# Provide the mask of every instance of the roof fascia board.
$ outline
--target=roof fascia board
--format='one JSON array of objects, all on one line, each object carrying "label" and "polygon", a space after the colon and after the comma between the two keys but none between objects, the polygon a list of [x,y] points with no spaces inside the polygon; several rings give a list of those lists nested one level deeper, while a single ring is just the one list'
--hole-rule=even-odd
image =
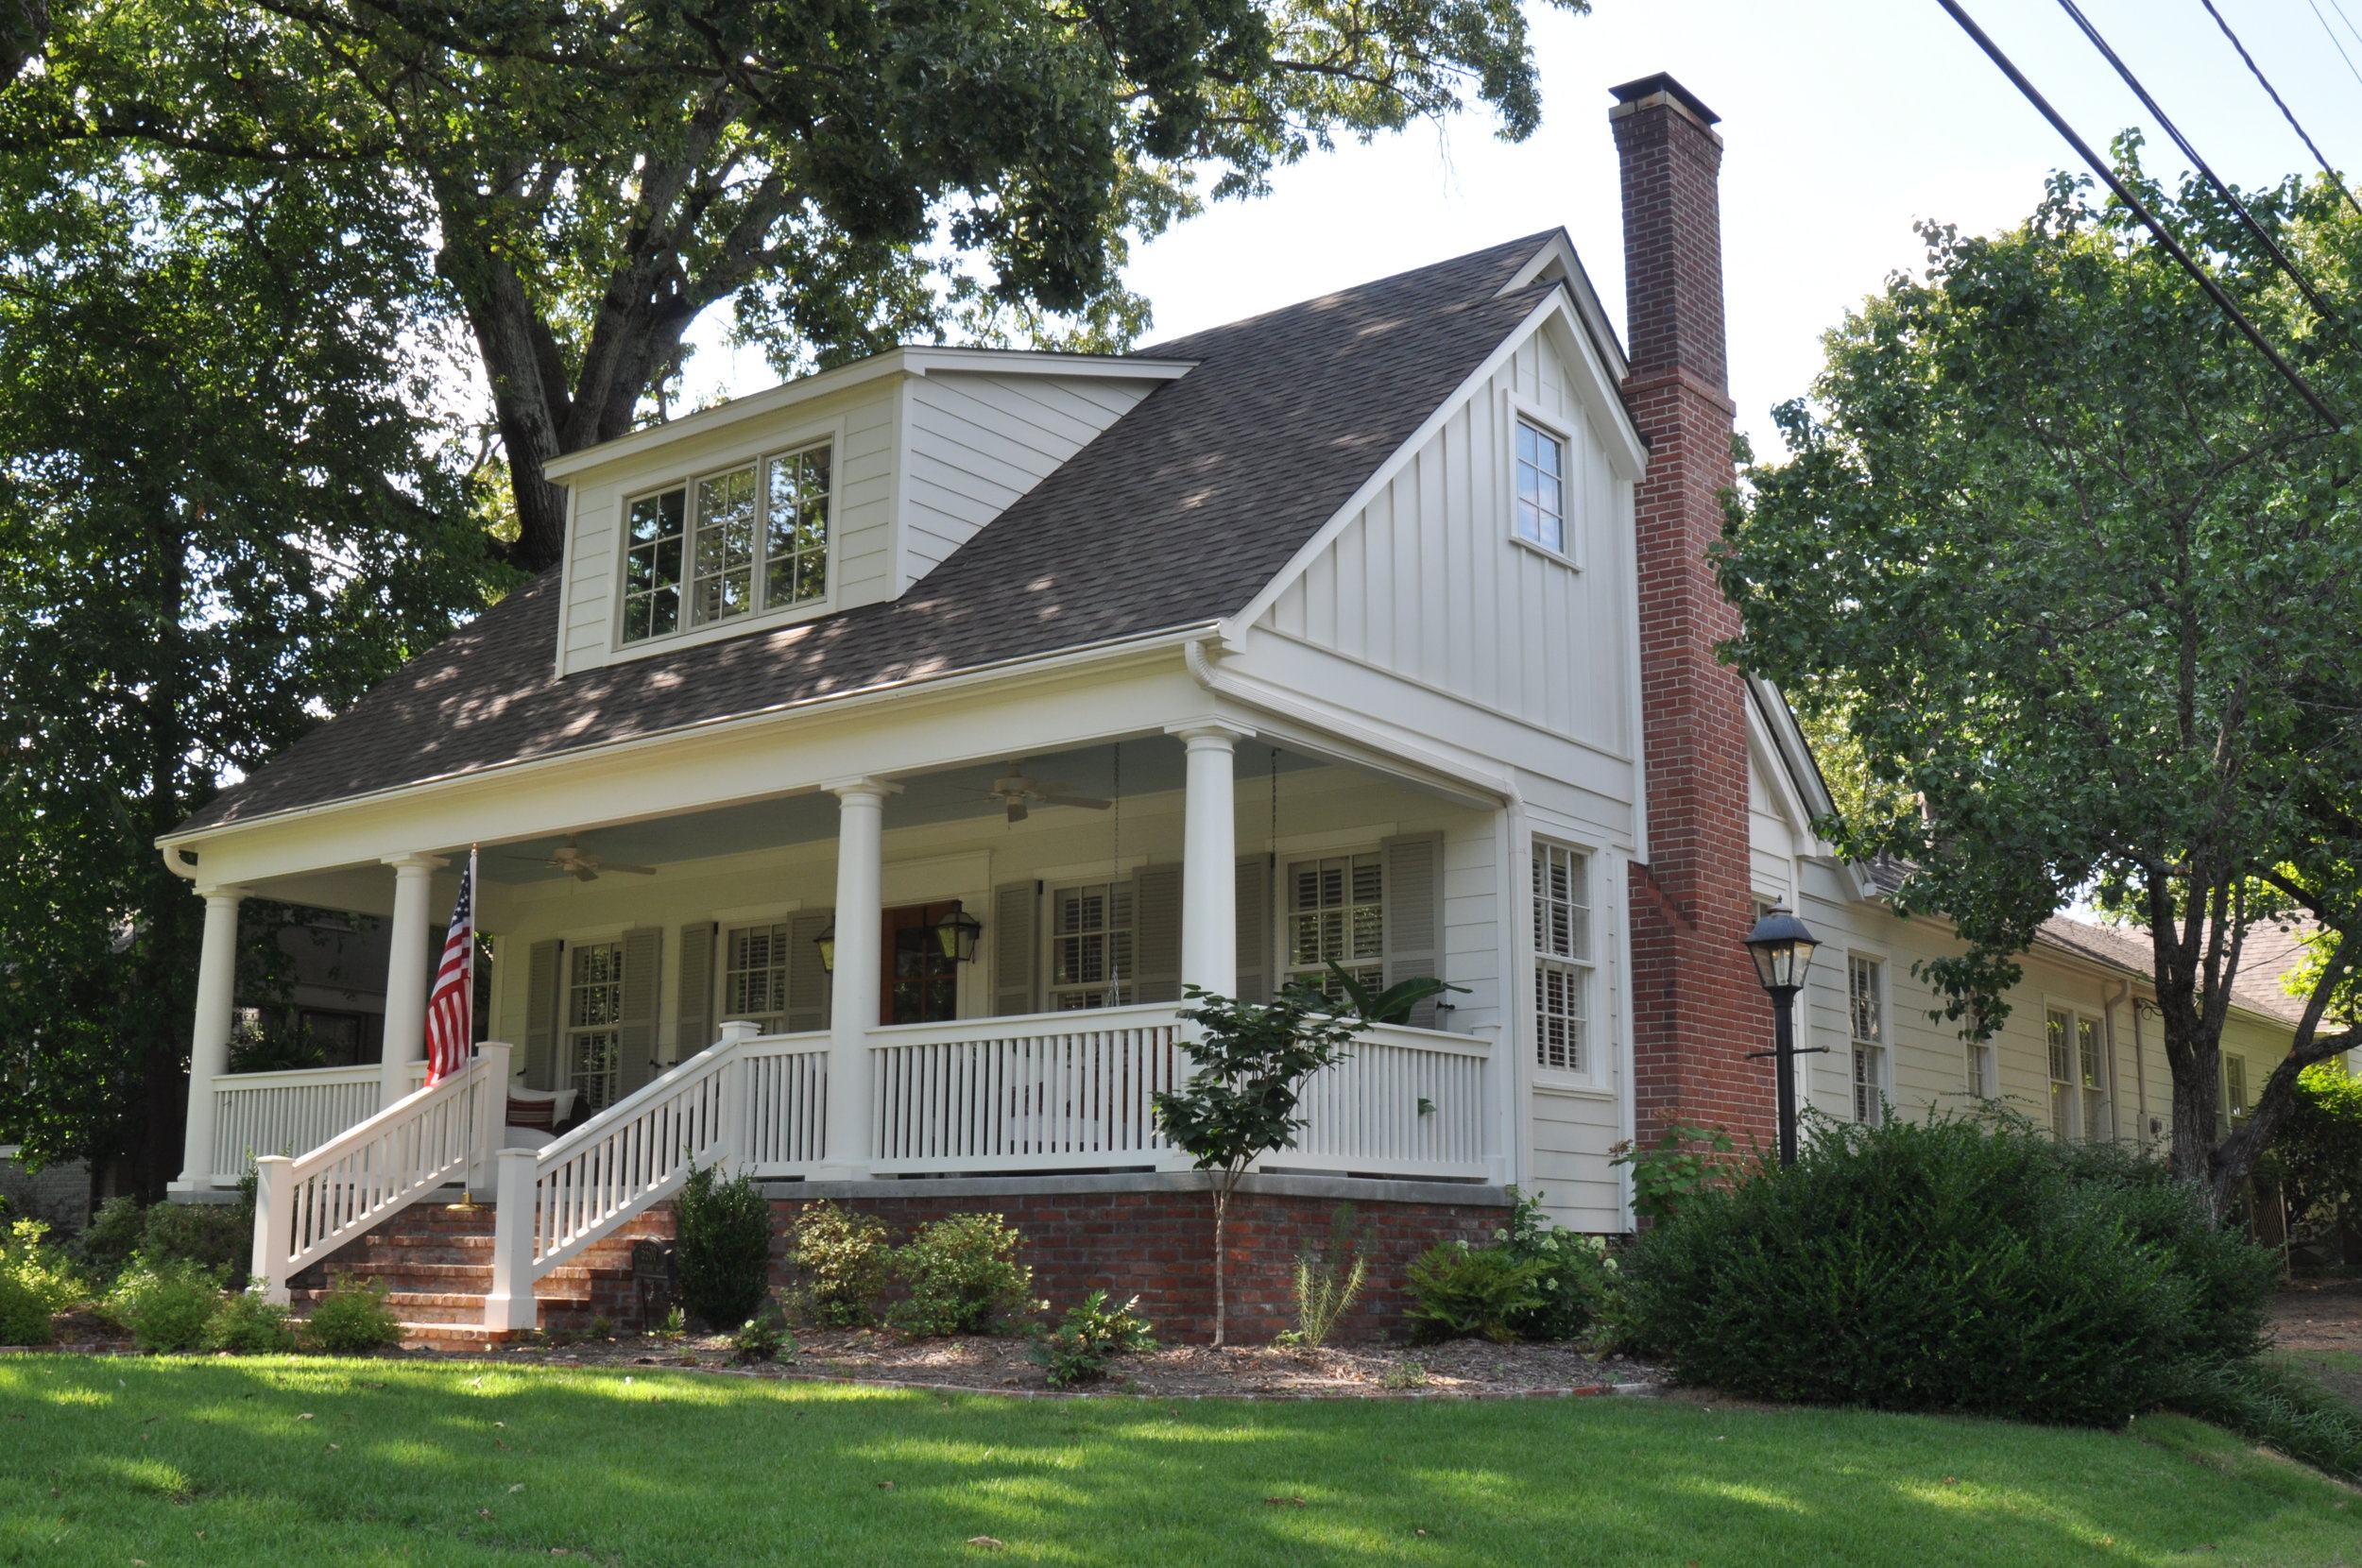
[{"label": "roof fascia board", "polygon": [[1629,358],[1594,284],[1567,231],[1563,227],[1553,231],[1541,248],[1519,268],[1498,293],[1506,295],[1531,287],[1556,262],[1562,271],[1561,281],[1568,288],[1586,332],[1610,366],[1618,383],[1629,370]]},{"label": "roof fascia board", "polygon": [[[1407,466],[1462,405],[1478,393],[1524,342],[1555,316],[1564,319],[1572,310],[1566,292],[1554,289],[1534,307],[1380,465],[1241,609],[1223,623],[1224,643],[1242,644],[1244,631],[1260,620],[1274,603]],[[1619,398],[1609,396],[1608,406],[1614,410],[1612,428],[1620,431],[1645,462],[1645,452]],[[1574,362],[1602,373],[1595,355],[1585,354]]]},{"label": "roof fascia board", "polygon": [[620,756],[677,741],[683,738],[761,726],[820,710],[846,712],[922,691],[931,693],[1015,682],[1103,661],[1112,663],[1155,655],[1199,640],[1216,632],[1216,622],[1204,622],[1036,656],[1027,656],[934,676],[891,681],[656,730],[617,741],[599,742],[526,758],[459,771],[184,832],[163,834],[151,841],[172,860],[178,847],[199,846],[205,839],[394,801],[454,784],[522,776],[572,764],[591,754]]},{"label": "roof fascia board", "polygon": [[1811,846],[1807,853],[1823,853],[1829,848],[1811,830],[1812,813],[1783,758],[1770,727],[1753,703],[1749,705],[1747,724],[1750,751],[1772,785],[1775,807],[1791,832]]},{"label": "roof fascia board", "polygon": [[903,347],[782,383],[692,415],[548,460],[543,466],[544,478],[555,481],[638,455],[675,439],[723,431],[818,398],[843,392],[890,375],[922,376],[942,371],[1083,376],[1162,382],[1177,379],[1194,368],[1195,361],[1070,354],[1042,354],[1020,350]]},{"label": "roof fascia board", "polygon": [[1772,746],[1789,788],[1793,791],[1809,816],[1835,814],[1835,803],[1807,741],[1782,693],[1769,682],[1752,675],[1745,677],[1751,699],[1752,722],[1762,724],[1767,741]]},{"label": "roof fascia board", "polygon": [[1553,296],[1562,302],[1562,309],[1543,321],[1537,331],[1551,339],[1561,354],[1574,368],[1579,394],[1591,415],[1591,421],[1620,478],[1636,485],[1646,474],[1649,450],[1637,431],[1620,393],[1620,382],[1567,308],[1571,304],[1562,291]]}]

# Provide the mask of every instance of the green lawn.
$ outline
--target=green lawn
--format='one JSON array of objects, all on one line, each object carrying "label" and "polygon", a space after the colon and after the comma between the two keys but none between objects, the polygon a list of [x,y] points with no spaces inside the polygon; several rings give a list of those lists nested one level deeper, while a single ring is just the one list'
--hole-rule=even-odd
[{"label": "green lawn", "polygon": [[[0,1361],[0,1562],[80,1565],[547,1562],[555,1550],[629,1564],[919,1564],[993,1559],[1080,1564],[1591,1564],[2054,1563],[2362,1564],[2362,1497],[2185,1420],[2144,1419],[2126,1436],[1974,1422],[1812,1411],[1717,1411],[1684,1403],[1624,1400],[1388,1403],[1020,1402],[661,1372],[311,1359],[156,1360],[36,1355]],[[1007,1543],[999,1553],[965,1544],[981,1534]]]}]

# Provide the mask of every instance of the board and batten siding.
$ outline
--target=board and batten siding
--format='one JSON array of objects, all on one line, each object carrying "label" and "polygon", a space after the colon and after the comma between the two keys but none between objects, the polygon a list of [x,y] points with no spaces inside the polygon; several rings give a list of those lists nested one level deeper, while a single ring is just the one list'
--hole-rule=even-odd
[{"label": "board and batten siding", "polygon": [[[1517,349],[1274,602],[1262,623],[1273,631],[1610,753],[1630,756],[1632,487],[1617,476],[1554,348],[1537,332]],[[1514,432],[1521,404],[1569,437],[1566,486],[1571,564],[1514,538]]]},{"label": "board and batten siding", "polygon": [[1158,383],[1077,376],[1001,375],[939,370],[904,383],[907,480],[904,501],[900,589],[922,579],[989,521],[1112,424]]}]

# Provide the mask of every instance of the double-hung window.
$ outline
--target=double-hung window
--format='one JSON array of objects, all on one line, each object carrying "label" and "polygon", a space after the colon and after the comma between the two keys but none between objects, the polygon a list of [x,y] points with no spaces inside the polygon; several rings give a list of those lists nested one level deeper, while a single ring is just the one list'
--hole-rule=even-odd
[{"label": "double-hung window", "polygon": [[1565,497],[1566,446],[1561,438],[1522,418],[1516,424],[1515,482],[1515,527],[1518,536],[1551,552],[1566,553]]},{"label": "double-hung window", "polygon": [[2096,1017],[2062,1008],[2045,1009],[2045,1031],[2051,1095],[2052,1128],[2056,1139],[2097,1141],[2109,1136],[2105,1082],[2105,1057],[2100,1024]]},{"label": "double-hung window", "polygon": [[1995,1090],[1992,1081],[1992,1047],[1989,1041],[1971,1038],[1965,1042],[1965,1071],[1968,1095],[1979,1099],[1994,1098]]},{"label": "double-hung window", "polygon": [[1288,868],[1287,980],[1302,982],[1341,1000],[1342,989],[1326,966],[1332,961],[1374,993],[1384,986],[1384,869],[1380,854],[1365,853],[1294,861]]},{"label": "double-hung window", "polygon": [[790,928],[784,922],[736,928],[727,930],[724,954],[723,1017],[758,1022],[763,1034],[782,1032],[787,1006]]},{"label": "double-hung window", "polygon": [[2221,1111],[2218,1122],[2221,1134],[2226,1135],[2239,1118],[2243,1118],[2249,1110],[2245,1060],[2243,1056],[2225,1054],[2221,1057],[2222,1092],[2220,1101]]},{"label": "double-hung window", "polygon": [[1872,1126],[1882,1120],[1884,1106],[1883,1091],[1886,1044],[1884,1036],[1884,964],[1879,961],[1856,955],[1848,959],[1849,1004],[1849,1033],[1851,1045],[1854,1120]]},{"label": "double-hung window", "polygon": [[613,1102],[617,1093],[621,1062],[621,1022],[623,1014],[623,967],[621,944],[614,942],[578,944],[570,949],[562,1066],[567,1086],[576,1089],[581,1112],[594,1112]]},{"label": "double-hung window", "polygon": [[1537,1065],[1545,1068],[1581,1073],[1591,1070],[1588,1031],[1593,971],[1589,897],[1590,857],[1577,849],[1537,841],[1532,848],[1532,901],[1534,938]]},{"label": "double-hung window", "polygon": [[827,597],[829,521],[832,475],[830,448],[824,443],[767,457],[631,500],[626,509],[623,641],[629,643],[761,612],[819,603]]},{"label": "double-hung window", "polygon": [[1128,882],[1091,884],[1057,889],[1052,897],[1050,1010],[1091,1009],[1123,1005],[1135,992],[1133,951],[1133,901]]}]

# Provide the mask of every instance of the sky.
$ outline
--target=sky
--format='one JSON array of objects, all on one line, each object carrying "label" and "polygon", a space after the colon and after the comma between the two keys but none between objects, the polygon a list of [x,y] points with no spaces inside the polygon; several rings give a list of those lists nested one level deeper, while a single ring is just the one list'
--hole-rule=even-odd
[{"label": "sky", "polygon": [[[1567,228],[1613,316],[1623,316],[1619,201],[1608,111],[1612,84],[1668,70],[1721,116],[1723,223],[1732,383],[1741,428],[1765,456],[1777,452],[1768,410],[1806,390],[1821,363],[1820,336],[1895,271],[1925,264],[1914,222],[1933,218],[1973,232],[2004,229],[2031,213],[2046,173],[2075,157],[1932,0],[1597,0],[1586,16],[1528,3],[1545,100],[1542,128],[1523,145],[1501,144],[1481,111],[1309,158],[1275,177],[1270,196],[1215,206],[1138,250],[1126,278],[1155,311],[1148,341],[1197,330],[1557,225]],[[2080,0],[2085,11],[2222,176],[2256,185],[2311,167],[2310,157],[2196,0]],[[2362,0],[2215,0],[2323,150],[2337,166],[2362,172]],[[1964,0],[1967,9],[2096,146],[2147,116],[2053,0]],[[772,382],[759,352],[723,349],[713,321],[690,375],[690,394],[749,392]],[[2149,166],[2160,173],[2182,167],[2163,131],[2148,127]]]}]

